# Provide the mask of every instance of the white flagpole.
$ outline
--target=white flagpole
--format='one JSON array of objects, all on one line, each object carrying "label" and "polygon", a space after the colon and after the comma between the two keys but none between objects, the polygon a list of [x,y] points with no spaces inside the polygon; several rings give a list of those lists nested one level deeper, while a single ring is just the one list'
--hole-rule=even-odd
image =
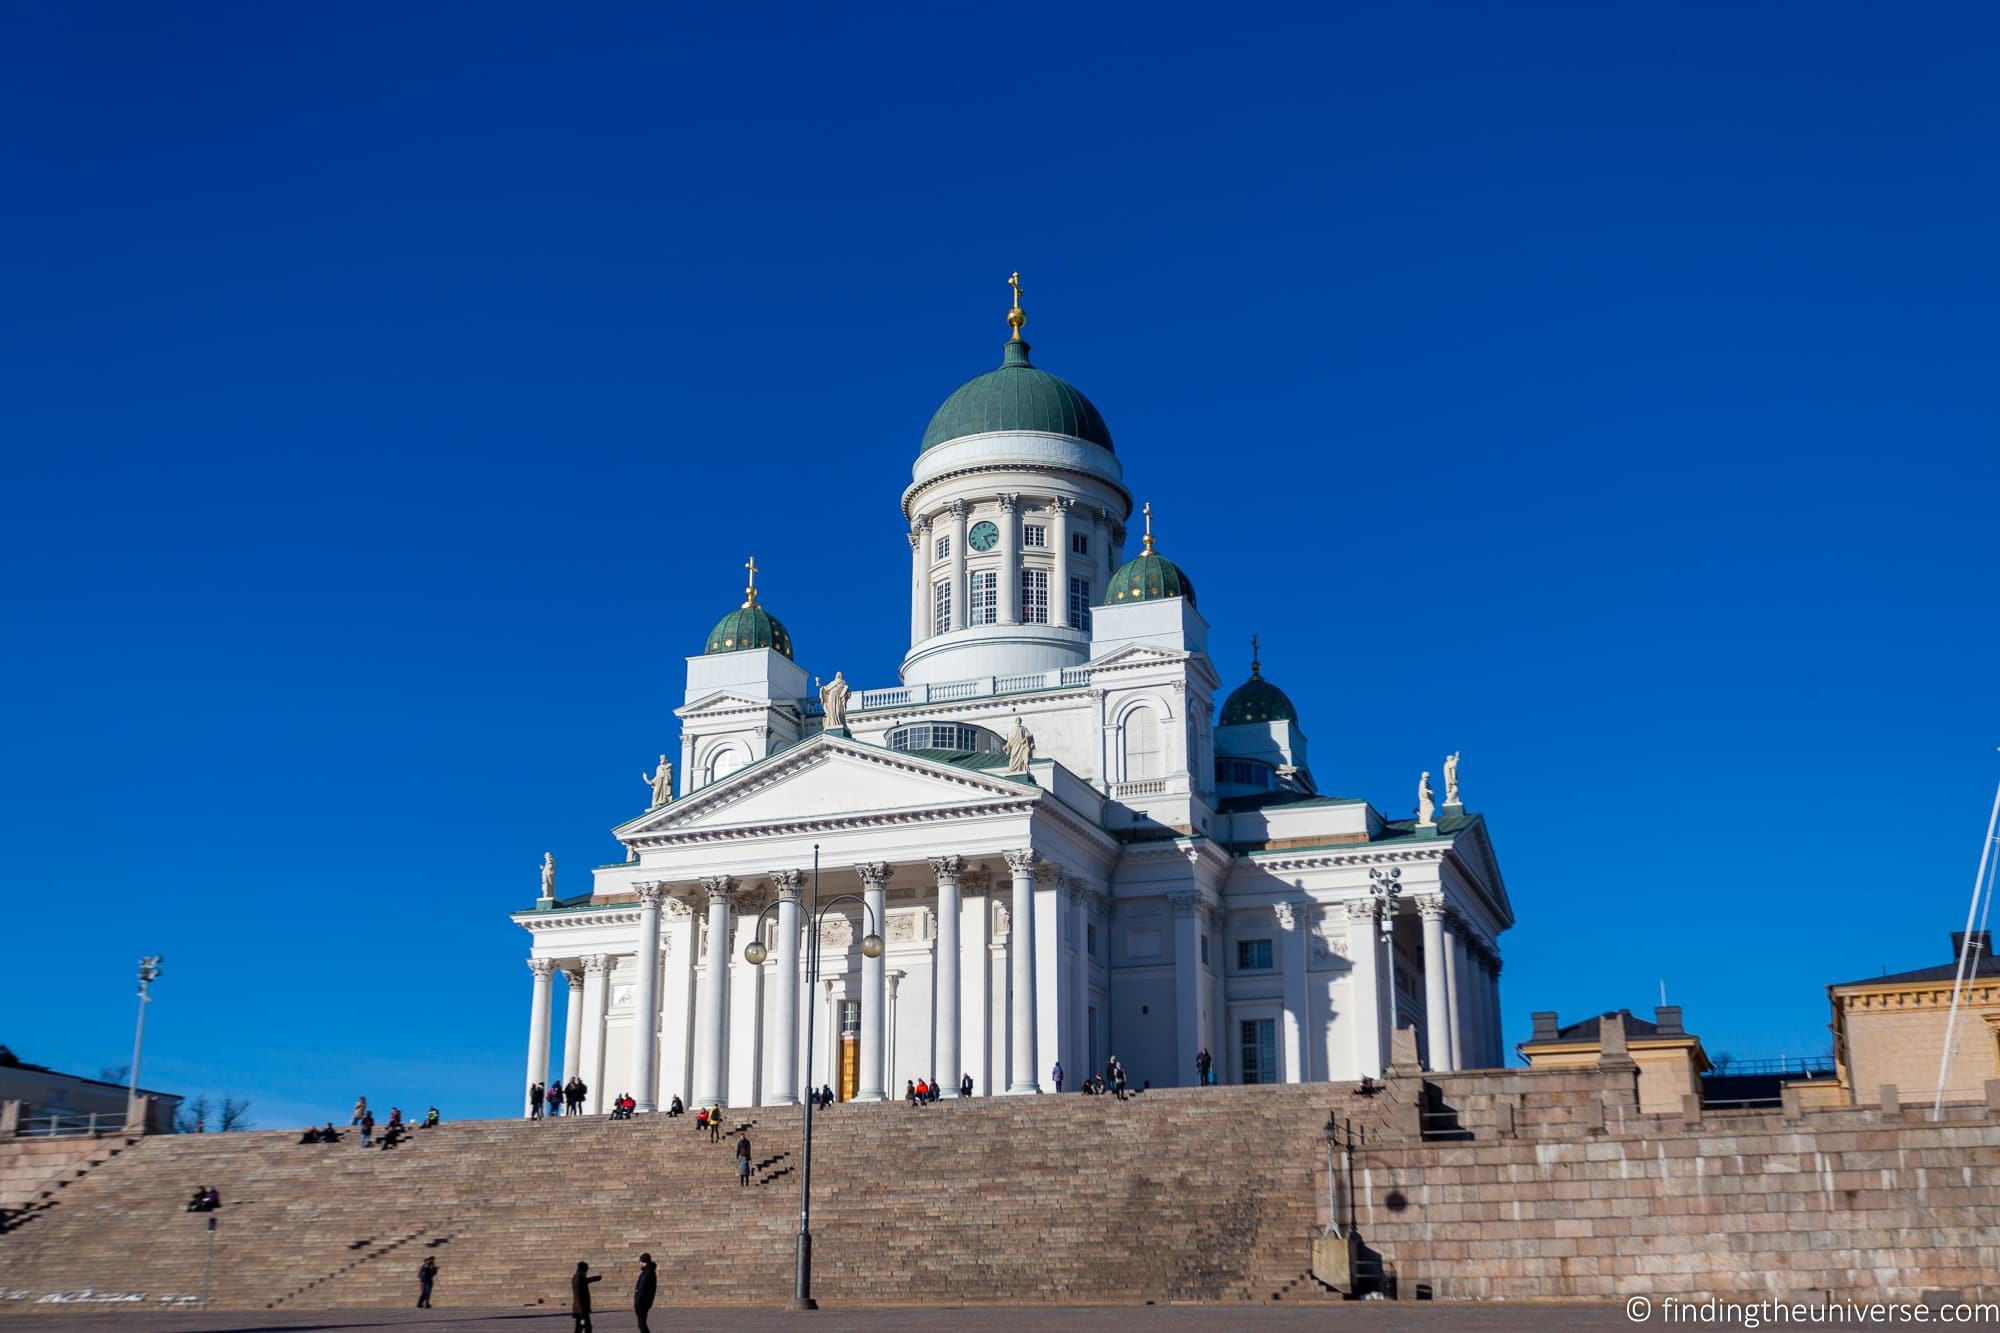
[{"label": "white flagpole", "polygon": [[1975,950],[1975,926],[1982,919],[1981,898],[1990,895],[1988,872],[1995,839],[1996,828],[2000,828],[2000,786],[1997,786],[1994,804],[1978,864],[1958,961],[1933,1107],[1933,1120],[1939,1120],[1954,1043],[1956,1022],[1967,977],[1968,962]]}]

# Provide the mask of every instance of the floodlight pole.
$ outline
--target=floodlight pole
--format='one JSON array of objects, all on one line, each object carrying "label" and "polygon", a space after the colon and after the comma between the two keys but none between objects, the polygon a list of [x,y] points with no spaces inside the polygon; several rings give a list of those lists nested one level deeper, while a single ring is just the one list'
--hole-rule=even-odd
[{"label": "floodlight pole", "polygon": [[151,955],[140,959],[138,971],[138,1010],[134,1050],[129,1073],[128,1094],[128,1113],[138,1094],[145,1019],[150,998],[149,989],[150,983],[158,979],[161,973],[161,955]]}]

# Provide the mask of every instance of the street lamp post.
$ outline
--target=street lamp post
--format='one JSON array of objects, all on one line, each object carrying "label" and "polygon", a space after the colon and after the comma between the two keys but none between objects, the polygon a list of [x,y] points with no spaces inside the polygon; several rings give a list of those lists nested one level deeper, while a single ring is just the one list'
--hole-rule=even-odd
[{"label": "street lamp post", "polygon": [[[868,929],[860,945],[864,957],[879,958],[885,950],[878,925],[865,899],[853,893],[836,895],[822,904],[819,895],[819,847],[815,843],[809,937],[805,953],[807,1022],[803,1063],[810,1081],[817,1003],[815,998],[820,967],[820,929],[825,913],[842,902],[860,903]],[[789,1308],[795,1310],[812,1310],[818,1308],[811,1294],[811,1257],[810,1202],[812,1126],[816,1090],[808,1086],[803,1108],[800,1219],[795,1249],[795,1292]],[[762,966],[769,953],[761,942],[762,922],[776,907],[775,903],[766,906],[758,917],[743,956],[753,966]]]},{"label": "street lamp post", "polygon": [[138,1095],[143,1038],[147,1006],[150,1002],[149,985],[161,975],[162,956],[152,955],[140,959],[138,971],[138,1013],[134,1049],[129,1076],[127,1120]]}]

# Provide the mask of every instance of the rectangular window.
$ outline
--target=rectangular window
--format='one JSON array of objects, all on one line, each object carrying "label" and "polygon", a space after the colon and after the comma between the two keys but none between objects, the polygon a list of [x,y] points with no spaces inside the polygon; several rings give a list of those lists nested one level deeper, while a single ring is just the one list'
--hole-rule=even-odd
[{"label": "rectangular window", "polygon": [[1087,923],[1086,932],[1086,953],[1088,957],[1095,957],[1097,953],[1097,928],[1095,923]]},{"label": "rectangular window", "polygon": [[1023,547],[1028,548],[1047,548],[1047,528],[1042,525],[1025,525],[1023,531]]},{"label": "rectangular window", "polygon": [[1239,940],[1237,950],[1238,958],[1237,965],[1239,970],[1270,970],[1273,966],[1273,942],[1270,938]]},{"label": "rectangular window", "polygon": [[969,613],[969,625],[989,625],[997,622],[997,586],[998,572],[994,570],[976,570],[970,574]]},{"label": "rectangular window", "polygon": [[951,540],[948,534],[937,538],[935,544],[935,559],[940,562],[949,558],[951,549]]},{"label": "rectangular window", "polygon": [[1200,961],[1205,966],[1209,965],[1211,956],[1209,935],[1205,931],[1200,937]]},{"label": "rectangular window", "polygon": [[1069,582],[1069,621],[1072,627],[1088,632],[1091,628],[1091,581],[1086,578],[1072,577]]},{"label": "rectangular window", "polygon": [[841,1000],[841,1030],[843,1034],[859,1034],[861,1019],[861,1002],[857,1000]]},{"label": "rectangular window", "polygon": [[1241,1020],[1240,1026],[1242,1070],[1242,1082],[1246,1084],[1275,1083],[1280,1081],[1280,1074],[1277,1068],[1274,1019]]},{"label": "rectangular window", "polygon": [[940,581],[933,585],[933,635],[943,635],[951,629],[951,585],[949,581]]},{"label": "rectangular window", "polygon": [[1086,533],[1072,533],[1071,538],[1071,545],[1072,553],[1079,555],[1089,555],[1089,539]]},{"label": "rectangular window", "polygon": [[1021,573],[1021,624],[1049,624],[1049,575],[1046,570],[1024,569]]}]

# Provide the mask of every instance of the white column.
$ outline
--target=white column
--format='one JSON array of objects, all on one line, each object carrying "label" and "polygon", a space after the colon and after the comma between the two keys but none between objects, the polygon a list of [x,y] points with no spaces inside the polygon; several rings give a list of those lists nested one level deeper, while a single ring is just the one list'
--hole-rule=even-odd
[{"label": "white column", "polygon": [[527,962],[533,976],[530,1026],[527,1063],[527,1077],[520,1091],[524,1107],[531,1084],[546,1081],[549,1069],[552,990],[551,980],[555,967],[554,959],[530,958]]},{"label": "white column", "polygon": [[1348,917],[1348,952],[1350,966],[1348,1025],[1353,1033],[1356,1077],[1380,1077],[1383,1072],[1383,1011],[1380,1003],[1381,985],[1380,971],[1379,908],[1377,900],[1371,896],[1347,901],[1345,905]]},{"label": "white column", "polygon": [[961,877],[964,869],[964,857],[949,855],[929,860],[936,879],[938,935],[934,947],[934,1018],[935,1046],[934,1069],[939,1078],[947,1082],[956,1098],[961,1077],[960,946]]},{"label": "white column", "polygon": [[1496,951],[1489,960],[1487,982],[1490,999],[1489,1008],[1492,1031],[1492,1041],[1496,1066],[1505,1067],[1509,1062],[1509,1052],[1506,1046],[1504,1032],[1504,1017],[1499,986],[1502,967],[1502,960]]},{"label": "white column", "polygon": [[562,970],[567,984],[566,1029],[563,1055],[564,1083],[577,1076],[581,1066],[581,1038],[584,1015],[582,1000],[583,979],[580,967],[576,969],[566,968]]},{"label": "white column", "polygon": [[1111,563],[1111,518],[1108,509],[1100,507],[1094,510],[1091,527],[1091,555],[1094,598],[1102,599],[1108,587],[1110,576],[1116,569]]},{"label": "white column", "polygon": [[666,952],[664,985],[661,1007],[660,1099],[664,1104],[677,1095],[687,1105],[692,1094],[693,1023],[695,1010],[694,975],[699,930],[692,911],[684,900],[670,897],[663,904],[663,937]]},{"label": "white column", "polygon": [[1054,562],[1050,594],[1050,622],[1052,626],[1066,627],[1070,625],[1069,608],[1069,582],[1071,563],[1069,518],[1072,502],[1069,498],[1057,497],[1051,501],[1052,519],[1049,536]]},{"label": "white column", "polygon": [[764,1104],[777,1105],[795,1104],[799,1100],[796,1084],[798,1064],[800,957],[800,897],[804,876],[800,869],[774,871],[771,877],[778,893],[775,946],[767,958],[774,997],[764,1087]]},{"label": "white column", "polygon": [[1442,897],[1425,897],[1417,900],[1423,931],[1423,962],[1425,978],[1426,1038],[1428,1066],[1433,1073],[1454,1069],[1451,1056],[1448,987],[1444,925],[1446,911]]},{"label": "white column", "polygon": [[[881,957],[870,958],[862,955],[861,1021],[857,1101],[880,1101],[885,1095],[884,1041],[885,1037],[885,960]],[[863,897],[866,908],[860,931],[861,936],[883,933],[886,902],[885,884],[891,869],[885,862],[871,862],[855,867],[863,885]],[[958,544],[954,544],[955,565],[960,565]],[[963,537],[963,521],[960,513],[958,539]]]},{"label": "white column", "polygon": [[1464,941],[1456,918],[1448,913],[1443,926],[1449,1024],[1448,1041],[1453,1070],[1467,1067],[1466,1055],[1472,1051],[1472,1042],[1464,1030],[1469,1011],[1465,988],[1470,975],[1467,963]]},{"label": "white column", "polygon": [[727,1029],[725,1011],[731,934],[730,903],[737,881],[731,876],[702,878],[701,883],[708,896],[708,946],[700,981],[700,996],[696,1011],[697,1033],[694,1082],[694,1105],[718,1104],[722,1098],[722,1074]]},{"label": "white column", "polygon": [[1090,891],[1082,881],[1071,877],[1065,880],[1066,905],[1069,913],[1070,948],[1066,956],[1067,976],[1070,989],[1068,1056],[1065,1062],[1069,1088],[1076,1088],[1090,1072],[1090,1038],[1088,1026],[1090,962],[1088,951],[1088,908]]},{"label": "white column", "polygon": [[1305,903],[1279,902],[1274,908],[1279,926],[1283,974],[1282,978],[1283,1012],[1281,1051],[1284,1081],[1290,1083],[1306,1082],[1305,1037],[1308,1025],[1306,978],[1307,955],[1305,914],[1311,910]]},{"label": "white column", "polygon": [[1020,617],[1020,518],[1018,512],[1018,493],[1002,493],[997,497],[1001,512],[1000,565],[998,575],[998,622],[1002,624],[1017,624]]},{"label": "white column", "polygon": [[929,604],[928,573],[930,552],[927,548],[929,541],[929,524],[927,519],[919,519],[908,534],[912,555],[912,590],[911,643],[912,647],[929,636]]},{"label": "white column", "polygon": [[640,903],[639,939],[635,959],[633,1054],[630,1092],[640,1113],[657,1110],[657,1070],[660,964],[660,913],[666,885],[656,881],[635,884]]},{"label": "white column", "polygon": [[1164,1086],[1180,1086],[1188,1079],[1183,1067],[1191,1071],[1194,1055],[1203,1043],[1200,1028],[1200,992],[1201,972],[1199,951],[1202,929],[1200,892],[1187,891],[1170,894],[1169,900],[1174,922],[1174,967],[1176,1018],[1169,1068],[1163,1071],[1140,1071]]},{"label": "white column", "polygon": [[583,1022],[579,1073],[587,1088],[584,1110],[595,1115],[604,1111],[606,1094],[603,1089],[604,1035],[608,991],[607,978],[610,962],[608,955],[596,954],[583,958],[583,983],[582,1002]]},{"label": "white column", "polygon": [[901,1096],[901,1090],[894,1085],[905,1080],[900,1074],[897,1058],[896,1043],[899,984],[906,975],[902,970],[885,970],[885,1038],[884,1049],[885,1087],[891,1099]]},{"label": "white column", "polygon": [[961,1005],[959,1066],[940,1072],[955,1085],[967,1072],[974,1076],[974,1096],[990,1096],[997,1090],[991,1072],[995,1066],[990,1041],[992,1004],[992,905],[988,896],[973,895],[961,898]]},{"label": "white column", "polygon": [[1030,848],[1003,853],[1012,875],[1012,889],[1009,946],[1011,982],[1009,1093],[1031,1094],[1040,1091],[1035,1020],[1036,974],[1034,918],[1036,853]]},{"label": "white column", "polygon": [[953,630],[963,629],[967,624],[966,536],[967,526],[967,504],[961,500],[953,500],[946,506],[949,513],[951,601],[950,625]]},{"label": "white column", "polygon": [[1072,993],[1066,979],[1064,937],[1070,919],[1063,909],[1062,887],[1067,874],[1059,867],[1047,862],[1038,862],[1035,895],[1035,958],[1037,963],[1034,1013],[1037,1029],[1038,1079],[1047,1079],[1053,1089],[1052,1065],[1064,1062],[1066,1075],[1073,1077],[1074,1060],[1069,1045],[1069,1016]]},{"label": "white column", "polygon": [[725,1048],[723,1082],[724,1103],[739,1106],[753,1106],[761,1103],[766,1015],[764,1004],[766,970],[750,964],[744,956],[747,946],[761,938],[762,922],[752,906],[733,907],[732,938],[728,956],[730,966],[727,1011],[729,1018],[729,1040]]}]

